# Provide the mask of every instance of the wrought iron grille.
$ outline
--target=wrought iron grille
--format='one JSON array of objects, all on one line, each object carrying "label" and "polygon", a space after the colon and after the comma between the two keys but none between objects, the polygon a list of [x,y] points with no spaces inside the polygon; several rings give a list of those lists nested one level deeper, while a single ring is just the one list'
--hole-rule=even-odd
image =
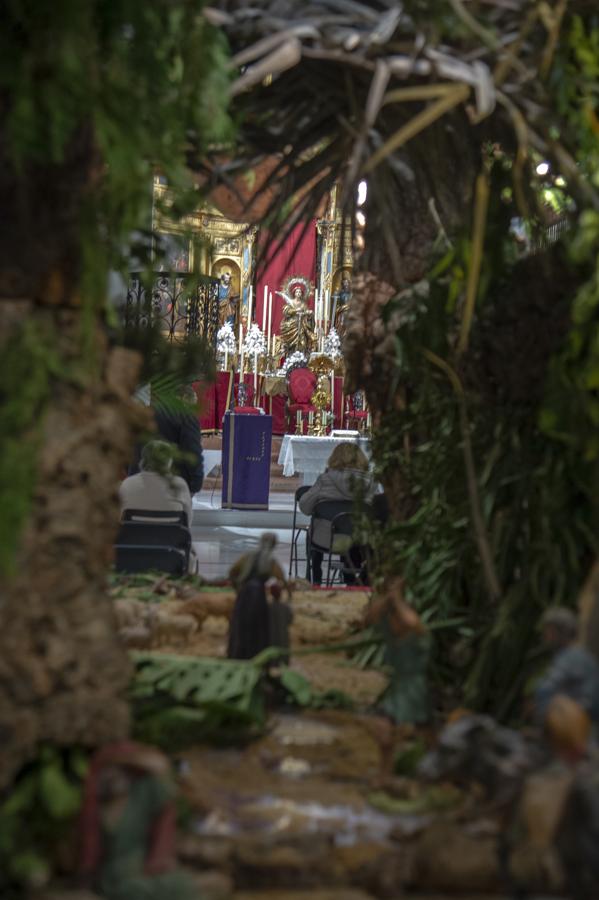
[{"label": "wrought iron grille", "polygon": [[219,283],[217,279],[203,278],[199,283],[197,277],[178,273],[155,273],[151,289],[138,273],[132,273],[129,279],[125,309],[125,326],[129,328],[143,328],[156,323],[170,342],[182,342],[191,337],[202,337],[215,349],[219,322]]}]

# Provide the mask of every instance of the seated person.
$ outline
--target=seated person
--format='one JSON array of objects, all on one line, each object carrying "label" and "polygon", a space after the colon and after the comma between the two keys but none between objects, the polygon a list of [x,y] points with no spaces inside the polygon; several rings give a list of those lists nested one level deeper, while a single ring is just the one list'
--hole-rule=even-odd
[{"label": "seated person", "polygon": [[[346,442],[336,446],[329,458],[326,471],[319,476],[314,484],[299,500],[299,507],[304,514],[311,515],[317,504],[323,501],[349,501],[353,500],[357,486],[362,485],[368,499],[374,492],[374,487],[368,472],[369,466],[367,458],[356,442]],[[314,542],[322,547],[328,547],[330,542],[330,526],[326,521],[317,519],[314,524],[313,535]],[[323,551],[312,549],[311,554],[312,582],[320,585],[322,578],[322,567]],[[362,560],[359,548],[354,546],[349,550],[349,556],[355,568],[359,568]],[[354,583],[355,579],[348,573],[344,573],[345,583]]]},{"label": "seated person", "polygon": [[128,509],[167,511],[171,510],[184,511],[187,517],[187,525],[191,527],[192,517],[192,501],[189,489],[183,478],[172,474],[174,447],[167,442],[155,440],[146,444],[142,450],[139,473],[128,477],[120,484],[119,493],[121,512]]}]

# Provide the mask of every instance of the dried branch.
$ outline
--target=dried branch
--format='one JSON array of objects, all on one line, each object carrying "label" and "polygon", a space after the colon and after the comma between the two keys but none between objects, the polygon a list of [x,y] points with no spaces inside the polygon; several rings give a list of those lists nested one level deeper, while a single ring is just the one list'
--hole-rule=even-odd
[{"label": "dried branch", "polygon": [[478,176],[476,184],[475,203],[472,232],[471,252],[465,301],[457,349],[458,358],[466,351],[475,308],[483,256],[490,188],[488,174],[484,172]]},{"label": "dried branch", "polygon": [[470,88],[466,85],[457,85],[438,100],[427,107],[394,133],[380,148],[373,153],[366,163],[363,169],[363,174],[367,175],[392,153],[397,150],[447,112],[464,102],[470,94]]}]

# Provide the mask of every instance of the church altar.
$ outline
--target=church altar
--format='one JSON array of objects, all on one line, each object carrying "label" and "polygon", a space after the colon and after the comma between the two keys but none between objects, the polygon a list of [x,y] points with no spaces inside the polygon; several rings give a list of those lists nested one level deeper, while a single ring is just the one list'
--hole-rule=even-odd
[{"label": "church altar", "polygon": [[360,447],[369,458],[371,454],[370,439],[363,437],[324,437],[293,435],[285,435],[281,445],[278,461],[279,465],[283,466],[283,475],[290,477],[297,473],[302,474],[304,485],[310,485],[314,483],[319,475],[325,471],[330,454],[337,445],[351,441],[357,441]]},{"label": "church altar", "polygon": [[[199,419],[202,432],[210,433],[222,431],[223,419],[235,387],[239,385],[239,373],[222,371],[217,373],[216,381],[208,385],[200,382],[195,382],[193,386],[198,397],[199,407]],[[272,416],[272,435],[284,435],[288,431],[285,413],[285,407],[287,396],[287,386],[284,378],[277,375],[265,375],[259,374],[257,378],[258,402],[248,399],[248,403],[261,407],[268,415]],[[343,428],[343,378],[336,375],[334,390],[334,428]],[[253,373],[245,372],[243,380],[249,391],[249,396],[253,397],[255,380]],[[295,431],[295,423],[290,427]]]}]

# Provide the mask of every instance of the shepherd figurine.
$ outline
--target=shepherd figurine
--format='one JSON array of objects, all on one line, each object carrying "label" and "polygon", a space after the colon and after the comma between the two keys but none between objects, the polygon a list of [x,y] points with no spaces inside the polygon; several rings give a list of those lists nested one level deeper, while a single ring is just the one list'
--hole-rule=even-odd
[{"label": "shepherd figurine", "polygon": [[231,567],[229,577],[236,590],[237,595],[230,623],[227,656],[233,659],[250,659],[272,644],[271,636],[270,615],[266,592],[266,583],[273,578],[282,583],[290,591],[282,569],[274,556],[274,549],[277,543],[276,535],[267,531],[261,536],[258,550],[245,554]]}]

